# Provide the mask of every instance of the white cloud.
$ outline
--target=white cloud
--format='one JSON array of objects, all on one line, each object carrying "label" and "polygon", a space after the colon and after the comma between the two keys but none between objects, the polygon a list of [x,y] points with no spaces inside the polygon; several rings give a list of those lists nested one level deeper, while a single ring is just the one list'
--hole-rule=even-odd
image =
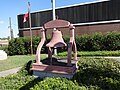
[{"label": "white cloud", "polygon": [[5,21],[0,21],[0,24],[3,24],[4,22]]}]

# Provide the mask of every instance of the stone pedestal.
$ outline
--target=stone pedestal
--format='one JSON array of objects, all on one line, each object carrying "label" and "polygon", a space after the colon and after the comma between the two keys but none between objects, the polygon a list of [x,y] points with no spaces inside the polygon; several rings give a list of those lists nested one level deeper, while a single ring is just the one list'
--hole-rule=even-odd
[{"label": "stone pedestal", "polygon": [[1,50],[0,51],[0,60],[4,60],[7,59],[7,53],[5,51]]},{"label": "stone pedestal", "polygon": [[[48,77],[64,77],[70,79],[72,79],[73,75],[76,73],[77,67],[77,61],[73,61],[71,65],[72,66],[67,66],[67,64],[68,63],[64,62],[68,60],[57,60],[55,61],[54,59],[52,65],[51,63],[50,65],[48,61],[51,61],[49,60],[45,60],[48,62],[42,62],[41,64],[33,63],[32,65],[33,75],[37,76],[41,78]],[[43,61],[45,61],[44,59]]]}]

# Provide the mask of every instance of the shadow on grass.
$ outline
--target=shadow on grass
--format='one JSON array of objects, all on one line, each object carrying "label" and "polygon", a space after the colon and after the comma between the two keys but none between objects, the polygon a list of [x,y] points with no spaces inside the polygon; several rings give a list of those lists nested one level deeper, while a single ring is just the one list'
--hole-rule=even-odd
[{"label": "shadow on grass", "polygon": [[39,82],[43,80],[44,79],[42,79],[38,77],[39,78],[36,78],[32,81],[31,81],[24,86],[19,89],[20,90],[31,90],[29,89],[35,86],[33,85],[35,85]]},{"label": "shadow on grass", "polygon": [[[24,65],[24,67],[22,67],[22,68],[18,73],[22,75],[23,77],[26,76],[34,74],[33,73],[32,69],[31,71],[32,63],[35,63],[35,60],[30,60],[29,62]],[[19,90],[28,90],[36,84],[42,80],[44,80],[38,77],[36,78],[25,85],[20,88]]]},{"label": "shadow on grass", "polygon": [[33,74],[32,70],[30,70],[32,66],[32,63],[36,61],[34,60],[30,60],[29,62],[24,65],[18,73],[24,75],[32,75]]}]

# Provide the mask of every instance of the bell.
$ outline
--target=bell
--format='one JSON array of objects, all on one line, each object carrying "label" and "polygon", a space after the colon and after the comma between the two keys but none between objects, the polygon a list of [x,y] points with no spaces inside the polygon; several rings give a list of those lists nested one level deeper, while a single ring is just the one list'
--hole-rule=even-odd
[{"label": "bell", "polygon": [[45,46],[49,47],[58,47],[67,46],[62,37],[62,35],[61,31],[57,30],[56,30],[52,32],[52,38],[50,42]]}]

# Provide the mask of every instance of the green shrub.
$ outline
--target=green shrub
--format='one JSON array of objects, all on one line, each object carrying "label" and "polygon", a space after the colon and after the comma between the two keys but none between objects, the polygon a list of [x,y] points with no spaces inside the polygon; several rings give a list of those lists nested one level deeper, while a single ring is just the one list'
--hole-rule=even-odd
[{"label": "green shrub", "polygon": [[32,88],[29,90],[86,90],[86,87],[82,86],[84,87],[81,87],[75,84],[71,81],[64,78],[47,78],[37,84]]},{"label": "green shrub", "polygon": [[87,85],[87,86],[91,85],[100,87],[103,90],[119,90],[120,86],[120,63],[107,59],[99,59],[82,58],[83,59],[79,60],[78,64],[79,68],[77,72],[74,76],[73,80],[76,80],[79,84],[80,85]]},{"label": "green shrub", "polygon": [[[31,45],[30,37],[19,37],[21,38],[16,38],[12,39],[9,43],[8,50],[9,51],[8,54],[11,55],[24,55],[32,53],[31,52],[30,47],[31,49],[30,45]],[[38,37],[33,37],[33,43],[32,41],[33,47],[33,53],[36,53],[37,45],[39,44],[40,40],[40,38]]]},{"label": "green shrub", "polygon": [[120,32],[112,32],[110,33],[106,33],[108,34],[104,35],[104,37],[102,41],[103,47],[101,47],[105,50],[120,50]]},{"label": "green shrub", "polygon": [[14,38],[16,39],[12,39],[9,43],[8,49],[9,53],[9,55],[22,55],[26,54],[25,45],[24,41],[23,43],[23,38]]},{"label": "green shrub", "polygon": [[109,32],[105,34],[100,33],[96,33],[91,35],[82,35],[81,37],[79,36],[76,37],[76,43],[78,51],[91,51],[106,50],[120,50],[120,32]]},{"label": "green shrub", "polygon": [[7,77],[0,78],[0,89],[3,90],[119,90],[120,86],[120,63],[115,61],[113,61],[109,59],[105,59],[101,58],[102,59],[94,58],[80,58],[79,62],[78,63],[79,68],[78,69],[77,73],[74,75],[73,80],[69,80],[64,78],[58,78],[60,77],[54,78],[46,78],[44,79],[36,78],[32,76],[30,76],[31,72],[30,70],[32,62],[33,61],[30,61],[26,64],[25,65],[17,74],[7,76]]},{"label": "green shrub", "polygon": [[[120,32],[111,32],[104,34],[100,33],[96,33],[92,35],[88,35],[76,36],[76,40],[77,50],[80,51],[101,51],[105,50],[109,51],[114,50],[120,50]],[[9,42],[8,51],[9,51],[8,54],[11,55],[17,55],[30,54],[31,53],[30,46],[31,42],[30,41],[30,37],[22,37],[13,39]],[[33,52],[35,55],[37,47],[40,41],[40,37],[33,37],[33,43],[32,41],[33,47]],[[48,37],[47,40],[43,46],[42,51],[40,52],[45,53],[47,53],[47,49],[46,44],[47,43],[50,41],[51,37]],[[59,51],[57,52],[67,51],[67,47],[61,47],[57,49]],[[65,35],[64,40],[68,45],[69,39],[69,38],[70,37],[66,36]]]},{"label": "green shrub", "polygon": [[[32,76],[30,76],[26,75],[28,76],[23,76],[19,74],[13,74],[15,75],[10,75],[6,77],[0,78],[0,90],[21,90],[19,89],[24,86],[28,83],[34,80],[35,78]],[[27,89],[21,89],[22,90],[29,90]],[[35,83],[34,81],[33,85]],[[29,87],[28,85],[27,87]]]}]

